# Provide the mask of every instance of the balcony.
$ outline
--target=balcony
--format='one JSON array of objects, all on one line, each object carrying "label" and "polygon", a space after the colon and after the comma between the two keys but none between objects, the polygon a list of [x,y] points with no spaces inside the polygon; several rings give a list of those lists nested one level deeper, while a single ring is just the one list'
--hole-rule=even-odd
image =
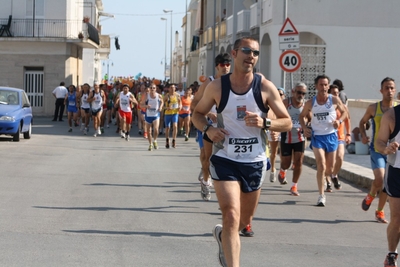
[{"label": "balcony", "polygon": [[221,22],[220,27],[219,37],[222,38],[226,37],[227,33],[227,29],[225,28],[227,28],[226,24],[227,26],[226,20],[225,20]]},{"label": "balcony", "polygon": [[[13,36],[7,38],[59,38],[66,39],[67,42],[73,42],[85,48],[98,48],[99,43],[99,34],[96,28],[89,23],[84,23],[80,20],[40,19],[12,19],[10,30]],[[7,19],[0,19],[0,24],[7,24]]]},{"label": "balcony", "polygon": [[273,1],[271,0],[264,0],[262,3],[262,24],[271,22],[273,17],[273,10],[272,5]]},{"label": "balcony", "polygon": [[227,32],[226,30],[226,35],[230,37],[231,36],[233,35],[233,15],[229,16],[226,20],[226,26]]},{"label": "balcony", "polygon": [[238,12],[237,21],[237,32],[240,33],[246,33],[250,31],[250,10],[242,10]]},{"label": "balcony", "polygon": [[259,24],[260,20],[260,14],[259,3],[254,3],[254,4],[250,6],[250,29],[252,29],[256,28],[260,26]]},{"label": "balcony", "polygon": [[96,53],[99,54],[99,59],[103,60],[108,59],[109,53],[110,55],[110,36],[108,35],[100,35],[100,44],[98,49],[96,49]]}]

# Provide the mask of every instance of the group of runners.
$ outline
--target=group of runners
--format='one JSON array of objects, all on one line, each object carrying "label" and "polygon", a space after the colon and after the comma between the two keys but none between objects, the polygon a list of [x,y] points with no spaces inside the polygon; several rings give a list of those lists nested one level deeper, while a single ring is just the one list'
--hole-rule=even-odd
[{"label": "group of runners", "polygon": [[[188,140],[190,132],[191,118],[196,129],[200,152],[201,172],[199,176],[201,197],[207,201],[211,199],[211,187],[215,190],[222,214],[222,223],[214,226],[213,233],[219,247],[218,258],[222,266],[239,266],[240,244],[239,234],[246,236],[254,236],[251,224],[258,202],[261,186],[267,175],[267,171],[270,167],[269,182],[279,181],[282,185],[287,184],[287,169],[293,169],[290,195],[300,196],[298,185],[301,174],[305,148],[309,145],[314,153],[317,169],[318,206],[326,206],[326,193],[343,188],[338,176],[342,164],[346,146],[352,142],[350,114],[342,95],[343,85],[339,79],[332,82],[326,74],[315,77],[315,96],[305,99],[310,93],[305,83],[299,82],[286,95],[285,88],[276,87],[261,74],[252,72],[260,54],[258,41],[249,37],[237,39],[231,53],[220,54],[215,59],[215,74],[210,76],[199,88],[190,86],[184,91],[181,84],[169,84],[164,88],[151,81],[140,81],[133,89],[126,84],[116,83],[112,88],[95,83],[92,89],[85,83],[81,89],[71,85],[65,98],[68,114],[69,131],[80,123],[84,134],[88,134],[90,118],[93,120],[94,136],[104,133],[104,126],[109,127],[114,117],[121,137],[129,141],[132,122],[136,120],[139,131],[149,142],[149,151],[159,148],[157,137],[165,131],[165,148],[176,147],[176,137],[181,134]],[[394,80],[386,77],[381,83],[382,100],[369,106],[358,125],[362,143],[370,143],[371,163],[375,179],[369,193],[362,202],[362,209],[367,210],[379,192],[379,201],[375,216],[378,222],[387,223],[383,210],[389,194],[391,218],[388,228],[389,252],[383,266],[396,266],[400,224],[400,185],[394,176],[399,174],[400,160],[397,156],[400,139],[398,132],[400,128],[396,123],[396,117],[400,116],[400,108],[392,109],[397,104],[394,100],[396,90]],[[366,124],[372,121],[372,140],[367,136]],[[279,149],[280,167],[279,172],[274,166]],[[390,154],[389,169],[387,169],[386,154]],[[231,62],[234,67],[231,73]]]},{"label": "group of runners", "polygon": [[[218,55],[215,59],[216,74],[212,76],[201,86],[192,103],[193,121],[203,140],[200,144],[200,160],[203,172],[199,175],[201,194],[204,200],[209,200],[211,196],[212,179],[222,214],[222,223],[214,227],[213,234],[219,246],[219,261],[222,266],[239,266],[240,244],[239,234],[246,236],[254,236],[251,223],[257,204],[261,186],[267,175],[267,168],[272,168],[269,175],[271,183],[276,181],[275,163],[276,153],[280,150],[281,165],[277,178],[282,185],[287,184],[286,173],[289,168],[293,169],[292,184],[289,192],[294,196],[299,196],[298,184],[301,173],[305,148],[309,145],[314,153],[317,165],[317,186],[319,194],[316,206],[326,207],[326,193],[332,192],[333,188],[339,191],[342,187],[338,174],[344,158],[345,148],[352,140],[350,113],[346,105],[347,99],[343,93],[343,83],[338,79],[332,83],[327,75],[319,75],[314,79],[315,95],[306,100],[306,96],[309,92],[306,84],[298,82],[285,100],[285,88],[277,88],[260,74],[252,73],[259,54],[259,43],[251,38],[246,37],[237,40],[231,53]],[[370,105],[359,124],[361,138],[364,144],[369,142],[371,153],[371,163],[375,179],[371,190],[362,202],[362,209],[367,211],[378,192],[380,197],[375,217],[378,222],[387,223],[383,210],[387,197],[386,192],[390,191],[391,220],[388,227],[389,252],[385,259],[384,266],[397,266],[397,247],[400,235],[400,185],[394,176],[399,173],[400,160],[397,156],[400,138],[398,133],[400,126],[396,126],[395,116],[400,117],[400,107],[396,112],[390,109],[396,105],[394,80],[386,77],[381,84],[382,101]],[[386,110],[390,110],[392,120],[381,139],[380,122]],[[385,173],[386,163],[386,154],[392,154],[392,160],[389,171]],[[372,139],[367,138],[366,127],[370,120],[372,125]],[[230,74],[231,54],[234,61],[234,70]],[[268,159],[268,147],[271,154]]]},{"label": "group of runners", "polygon": [[[114,121],[117,126],[116,132],[120,134],[122,139],[123,138],[129,142],[132,123],[136,121],[138,128],[138,134],[149,140],[149,150],[158,149],[157,137],[164,132],[166,136],[165,148],[176,147],[176,139],[178,135],[184,136],[186,142],[189,140],[191,128],[191,112],[190,107],[193,96],[192,92],[198,88],[197,82],[191,85],[184,91],[181,84],[169,84],[161,85],[153,80],[149,80],[145,78],[136,81],[136,85],[132,86],[118,82],[110,86],[106,84],[100,84],[95,82],[92,88],[88,83],[77,87],[70,85],[64,99],[64,104],[67,110],[69,132],[73,132],[73,125],[77,127],[81,125],[80,129],[86,136],[89,131],[89,123],[93,120],[94,136],[96,137],[104,133],[104,127],[108,128],[112,125]],[[172,138],[170,143],[170,134]]]}]

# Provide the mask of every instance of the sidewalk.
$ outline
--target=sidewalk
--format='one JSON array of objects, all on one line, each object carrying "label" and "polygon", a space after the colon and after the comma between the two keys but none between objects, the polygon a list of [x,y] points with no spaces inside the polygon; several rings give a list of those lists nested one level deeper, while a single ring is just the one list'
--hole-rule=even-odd
[{"label": "sidewalk", "polygon": [[[370,155],[364,155],[348,154],[346,151],[344,158],[343,164],[341,169],[339,173],[339,178],[361,186],[361,187],[369,189],[374,178],[373,173],[370,166]],[[310,165],[316,165],[315,160],[313,152],[308,147],[305,152],[304,163]]]}]

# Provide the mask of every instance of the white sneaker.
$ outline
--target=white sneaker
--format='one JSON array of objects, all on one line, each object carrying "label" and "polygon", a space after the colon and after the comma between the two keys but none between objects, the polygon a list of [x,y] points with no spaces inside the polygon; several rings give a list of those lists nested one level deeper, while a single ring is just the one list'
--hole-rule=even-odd
[{"label": "white sneaker", "polygon": [[209,201],[211,197],[211,191],[210,193],[211,184],[209,180],[208,184],[204,184],[203,180],[200,181],[201,187],[201,195],[203,199],[203,200],[208,201]]},{"label": "white sneaker", "polygon": [[275,172],[271,172],[270,175],[270,182],[275,182],[276,181]]},{"label": "white sneaker", "polygon": [[125,134],[125,140],[128,141],[129,141],[130,137],[128,133],[126,136]]},{"label": "white sneaker", "polygon": [[83,133],[85,135],[87,135],[87,129],[85,127]]},{"label": "white sneaker", "polygon": [[120,130],[121,138],[125,138],[125,134],[122,130],[121,132]]},{"label": "white sneaker", "polygon": [[220,265],[224,267],[228,266],[227,265],[224,254],[222,246],[221,231],[222,233],[222,225],[218,224],[213,228],[213,229],[212,233],[218,244],[219,249],[218,253],[218,257]]},{"label": "white sneaker", "polygon": [[97,133],[95,132],[93,136],[96,137],[97,137]]},{"label": "white sneaker", "polygon": [[101,131],[99,127],[97,130],[97,134],[100,135],[101,135]]},{"label": "white sneaker", "polygon": [[320,195],[318,198],[317,206],[320,206],[325,207],[326,202],[326,198],[325,195]]}]

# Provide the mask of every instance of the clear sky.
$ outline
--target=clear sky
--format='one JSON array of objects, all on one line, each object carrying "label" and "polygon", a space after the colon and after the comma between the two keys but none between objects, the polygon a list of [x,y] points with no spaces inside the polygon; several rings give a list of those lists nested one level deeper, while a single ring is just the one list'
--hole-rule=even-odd
[{"label": "clear sky", "polygon": [[[109,56],[109,76],[134,76],[140,73],[145,76],[158,79],[164,79],[165,37],[165,21],[161,20],[162,17],[167,18],[167,64],[170,59],[171,13],[164,13],[162,9],[173,10],[172,18],[173,46],[175,39],[175,31],[179,31],[181,41],[182,39],[182,20],[185,14],[186,6],[186,0],[103,0],[104,13],[114,14],[115,18],[100,17],[100,23],[102,26],[102,34],[106,34],[111,35],[111,52]],[[113,36],[119,36],[120,51],[115,49]],[[107,73],[107,61],[104,62],[102,77]],[[191,0],[187,0],[188,5]]]}]

